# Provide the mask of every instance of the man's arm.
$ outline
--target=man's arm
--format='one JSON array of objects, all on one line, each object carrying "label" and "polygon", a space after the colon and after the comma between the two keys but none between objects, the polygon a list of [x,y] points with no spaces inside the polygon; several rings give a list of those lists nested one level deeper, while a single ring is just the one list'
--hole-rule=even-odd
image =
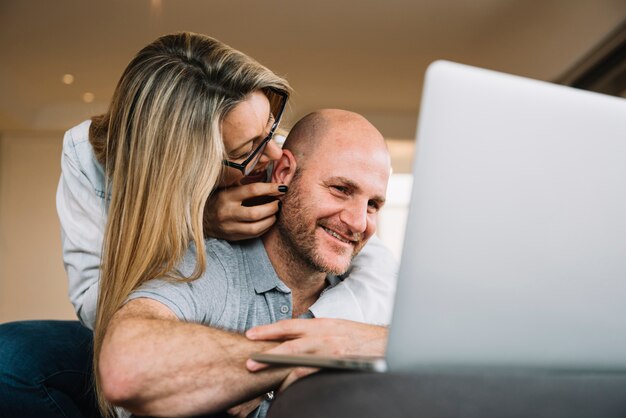
[{"label": "man's arm", "polygon": [[265,351],[274,347],[276,343],[251,341],[240,335],[196,324],[179,321],[171,310],[160,303],[146,298],[140,298],[129,302],[115,314],[106,333],[99,359],[99,369],[104,396],[115,405],[121,406],[136,414],[162,416],[186,415],[221,411],[278,387],[289,373],[290,369],[269,369],[260,373],[251,373],[246,370],[245,363],[251,353]]}]

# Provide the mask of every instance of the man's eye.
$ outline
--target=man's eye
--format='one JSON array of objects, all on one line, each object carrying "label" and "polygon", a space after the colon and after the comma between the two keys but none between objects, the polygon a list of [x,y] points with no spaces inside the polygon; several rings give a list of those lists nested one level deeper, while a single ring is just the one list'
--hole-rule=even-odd
[{"label": "man's eye", "polygon": [[378,202],[371,200],[368,203],[368,207],[374,210],[375,211],[379,211],[381,206]]},{"label": "man's eye", "polygon": [[347,194],[348,192],[348,188],[344,186],[331,186],[331,188],[343,194]]}]

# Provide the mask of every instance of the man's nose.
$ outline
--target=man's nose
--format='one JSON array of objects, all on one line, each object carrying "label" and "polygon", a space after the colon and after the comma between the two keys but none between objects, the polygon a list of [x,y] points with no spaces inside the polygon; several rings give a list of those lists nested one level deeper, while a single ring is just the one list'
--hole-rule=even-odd
[{"label": "man's nose", "polygon": [[355,199],[350,202],[349,206],[343,210],[340,218],[342,222],[346,224],[353,233],[363,234],[367,230],[368,224],[368,205],[367,201],[364,202],[358,199]]}]

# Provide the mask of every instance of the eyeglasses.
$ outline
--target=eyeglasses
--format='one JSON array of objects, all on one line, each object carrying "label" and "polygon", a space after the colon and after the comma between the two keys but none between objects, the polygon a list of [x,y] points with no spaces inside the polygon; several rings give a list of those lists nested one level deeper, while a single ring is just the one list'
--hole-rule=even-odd
[{"label": "eyeglasses", "polygon": [[270,90],[273,94],[277,95],[280,101],[278,107],[278,111],[275,115],[274,121],[268,134],[264,139],[260,141],[243,162],[239,163],[226,160],[222,160],[224,165],[240,170],[243,174],[245,176],[249,175],[255,167],[263,154],[263,152],[269,141],[272,140],[274,134],[279,124],[286,105],[288,96],[284,93],[276,90]]}]

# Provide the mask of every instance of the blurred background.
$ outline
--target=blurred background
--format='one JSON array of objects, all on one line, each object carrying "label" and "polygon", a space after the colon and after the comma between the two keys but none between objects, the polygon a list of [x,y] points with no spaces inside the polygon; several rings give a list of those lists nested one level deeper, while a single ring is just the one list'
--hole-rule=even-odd
[{"label": "blurred background", "polygon": [[434,60],[443,59],[626,97],[626,0],[386,0],[319,0],[313,1],[233,0],[0,0],[0,322],[37,318],[75,318],[68,296],[61,255],[60,232],[54,201],[60,169],[60,156],[63,132],[79,122],[105,110],[121,72],[137,51],[162,34],[184,30],[208,34],[246,53],[289,80],[295,92],[288,106],[284,127],[288,128],[300,117],[315,109],[326,107],[342,108],[362,113],[383,132],[392,153],[394,173],[389,191],[389,202],[381,217],[379,235],[399,257],[411,181],[410,173],[423,77],[427,66]]}]

